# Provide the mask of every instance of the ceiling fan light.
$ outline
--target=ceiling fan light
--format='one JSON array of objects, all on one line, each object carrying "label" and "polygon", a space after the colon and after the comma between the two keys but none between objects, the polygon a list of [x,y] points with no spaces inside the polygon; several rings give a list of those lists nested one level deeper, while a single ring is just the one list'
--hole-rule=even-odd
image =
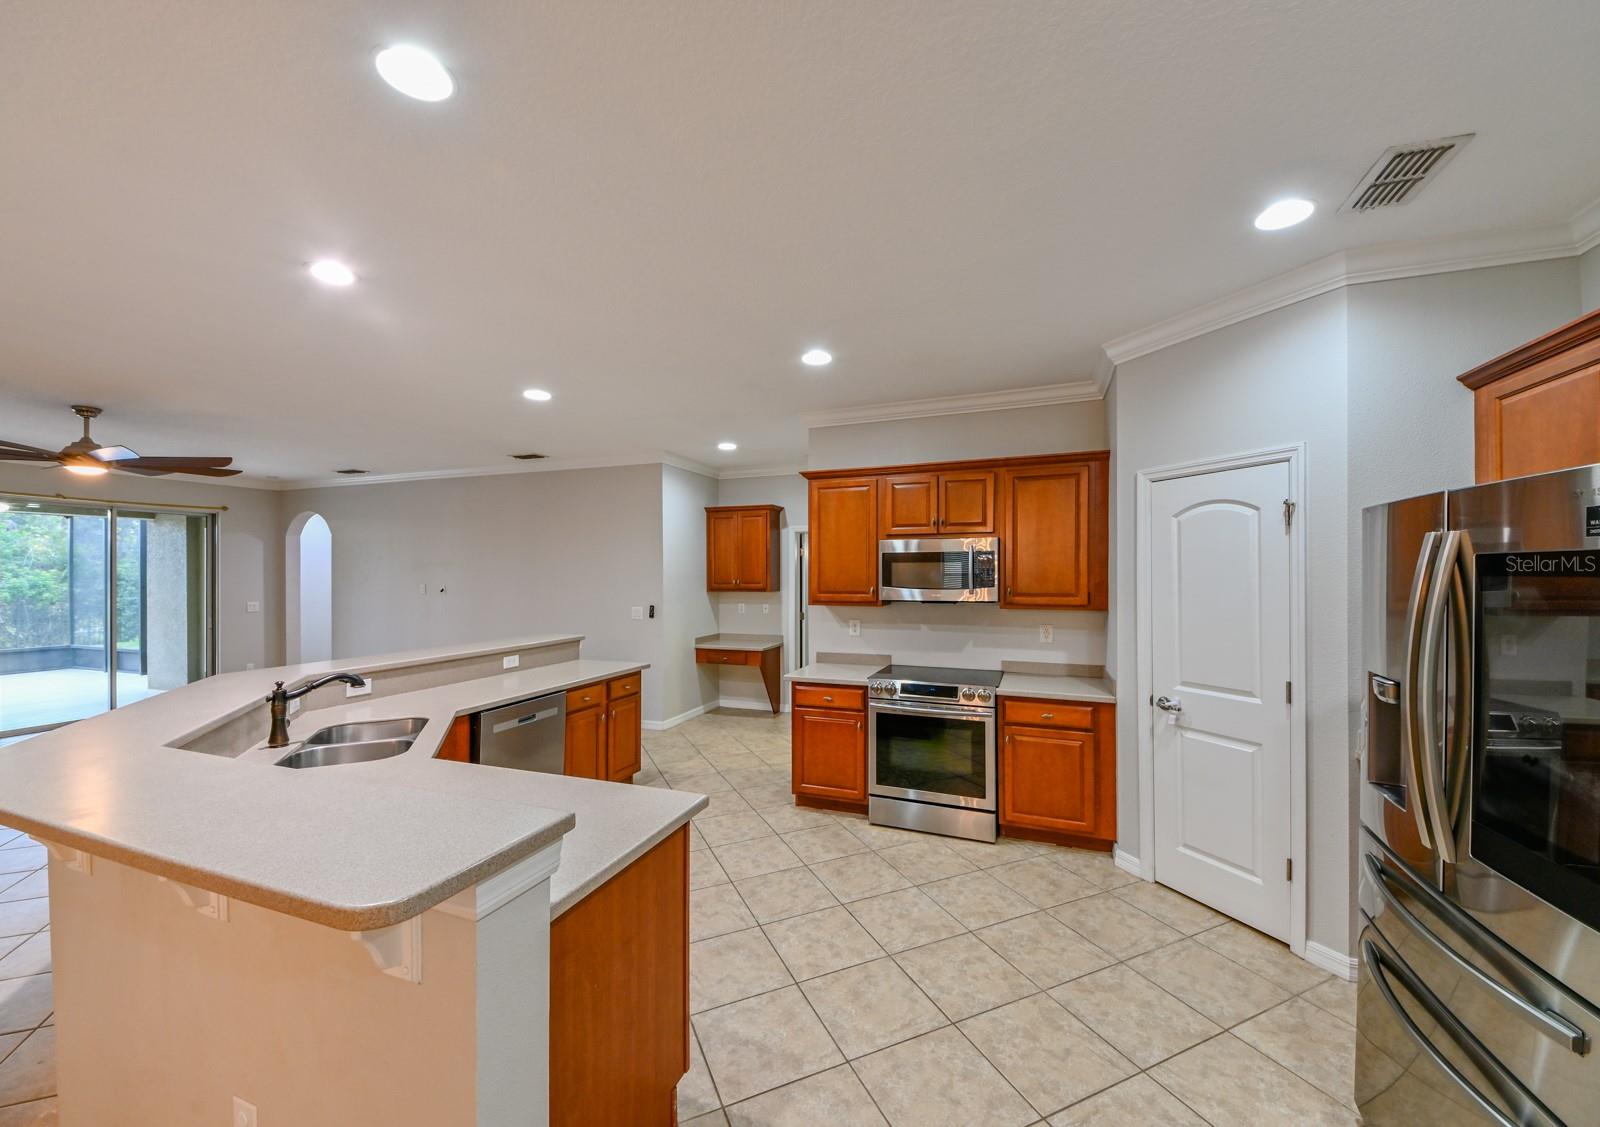
[{"label": "ceiling fan light", "polygon": [[99,476],[108,473],[107,467],[96,465],[80,465],[72,464],[63,466],[68,472],[83,476]]}]

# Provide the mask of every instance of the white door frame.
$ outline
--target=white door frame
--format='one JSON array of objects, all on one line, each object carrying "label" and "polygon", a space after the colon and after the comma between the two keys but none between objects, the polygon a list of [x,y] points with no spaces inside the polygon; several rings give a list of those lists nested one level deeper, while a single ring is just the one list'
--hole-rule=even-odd
[{"label": "white door frame", "polygon": [[1306,444],[1296,443],[1269,449],[1142,470],[1136,474],[1136,554],[1137,722],[1141,868],[1146,879],[1156,880],[1153,767],[1155,711],[1151,702],[1153,694],[1154,625],[1152,619],[1152,546],[1153,534],[1152,485],[1160,481],[1283,462],[1289,469],[1289,501],[1295,506],[1290,538],[1290,647],[1293,694],[1291,705],[1291,854],[1294,877],[1291,883],[1291,950],[1304,956],[1306,941],[1307,888],[1310,873],[1306,860],[1307,836],[1307,780],[1306,577]]}]

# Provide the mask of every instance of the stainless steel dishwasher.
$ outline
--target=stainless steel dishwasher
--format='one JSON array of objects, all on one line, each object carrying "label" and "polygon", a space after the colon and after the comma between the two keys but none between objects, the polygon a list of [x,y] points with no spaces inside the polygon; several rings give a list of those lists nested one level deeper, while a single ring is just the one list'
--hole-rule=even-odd
[{"label": "stainless steel dishwasher", "polygon": [[474,758],[479,764],[558,774],[564,773],[565,719],[565,693],[559,692],[505,706],[479,714],[474,725]]}]

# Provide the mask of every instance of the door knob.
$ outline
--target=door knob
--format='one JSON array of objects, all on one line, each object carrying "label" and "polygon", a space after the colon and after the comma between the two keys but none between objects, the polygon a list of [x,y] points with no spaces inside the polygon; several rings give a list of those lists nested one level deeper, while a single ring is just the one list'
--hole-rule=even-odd
[{"label": "door knob", "polygon": [[1178,713],[1182,711],[1181,699],[1174,697],[1169,697],[1164,695],[1157,698],[1155,704],[1157,708],[1170,713]]}]

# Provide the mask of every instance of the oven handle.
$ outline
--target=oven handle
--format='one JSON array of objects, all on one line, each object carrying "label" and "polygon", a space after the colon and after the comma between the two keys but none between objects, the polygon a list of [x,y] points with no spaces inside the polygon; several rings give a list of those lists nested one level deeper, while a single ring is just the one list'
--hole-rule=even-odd
[{"label": "oven handle", "polygon": [[[1374,983],[1408,1034],[1445,1074],[1502,1127],[1522,1127],[1539,1122],[1562,1127],[1562,1122],[1507,1069],[1413,973],[1367,938],[1362,941],[1362,948]],[[1427,1036],[1399,1001],[1389,977],[1392,971],[1399,984],[1428,1014],[1437,1025],[1493,1083],[1497,1091],[1513,1108],[1516,1120],[1509,1118],[1484,1095],[1444,1054]]]},{"label": "oven handle", "polygon": [[993,708],[953,706],[895,701],[882,701],[874,700],[869,703],[869,711],[940,717],[962,718],[977,720],[992,720],[995,714]]},{"label": "oven handle", "polygon": [[1407,787],[1407,802],[1415,818],[1419,840],[1424,849],[1433,850],[1432,837],[1424,790],[1425,735],[1431,734],[1431,724],[1424,732],[1423,711],[1418,705],[1421,700],[1432,702],[1432,692],[1424,694],[1423,688],[1432,684],[1421,658],[1427,597],[1440,535],[1438,531],[1429,531],[1424,535],[1408,601],[1407,622],[1406,664],[1401,684],[1402,723],[1409,761],[1409,783]]},{"label": "oven handle", "polygon": [[1573,1053],[1583,1055],[1588,1050],[1588,1037],[1585,1031],[1558,1014],[1538,1006],[1510,990],[1467,959],[1439,937],[1401,901],[1390,886],[1388,873],[1376,855],[1366,853],[1365,861],[1376,888],[1388,908],[1395,912],[1417,935],[1439,954],[1490,992],[1495,998],[1540,1032],[1561,1043]]}]

